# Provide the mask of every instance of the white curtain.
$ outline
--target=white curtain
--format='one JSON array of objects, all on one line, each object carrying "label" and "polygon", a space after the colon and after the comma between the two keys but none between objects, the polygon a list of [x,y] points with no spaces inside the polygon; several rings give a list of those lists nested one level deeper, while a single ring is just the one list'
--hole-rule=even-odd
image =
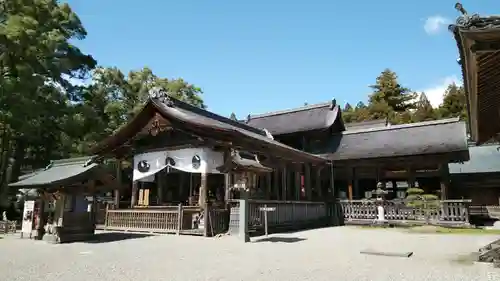
[{"label": "white curtain", "polygon": [[[134,164],[133,177],[133,181],[151,181],[152,177],[154,182],[154,175],[158,172],[162,170],[166,167],[165,158],[166,160],[166,151],[161,151],[157,152],[150,152],[137,155],[134,156]],[[145,172],[138,171],[138,163],[142,161],[146,161],[150,166],[149,170]]]},{"label": "white curtain", "polygon": [[[170,172],[175,172],[175,170],[191,173],[220,173],[216,168],[224,164],[223,153],[214,151],[208,148],[188,148],[186,149],[172,150],[166,151],[152,152],[136,155],[134,157],[134,164],[133,181],[154,181],[154,175],[158,172],[166,168],[171,168]],[[138,169],[138,163],[143,160],[148,162],[150,169],[145,172],[140,172]],[[199,162],[199,166],[193,164],[193,160],[195,156],[198,156]],[[166,158],[171,158],[174,163],[167,163]]]}]

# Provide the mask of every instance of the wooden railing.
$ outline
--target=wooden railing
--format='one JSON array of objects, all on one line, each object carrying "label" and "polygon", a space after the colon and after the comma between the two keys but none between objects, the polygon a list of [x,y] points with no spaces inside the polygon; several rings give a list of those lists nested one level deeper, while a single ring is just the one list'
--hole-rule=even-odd
[{"label": "wooden railing", "polygon": [[202,209],[197,206],[185,206],[179,205],[177,206],[154,206],[147,208],[121,209],[115,210],[107,210],[104,226],[104,230],[131,231],[144,232],[184,234],[195,235],[214,236],[228,230],[228,209],[209,206],[205,206],[208,212],[203,212],[208,215],[202,216]]},{"label": "wooden railing", "polygon": [[107,210],[105,224],[104,228],[107,230],[132,231],[142,231],[162,233],[178,233],[180,217],[178,207],[173,207],[171,208],[157,209],[153,210],[147,209],[129,209]]},{"label": "wooden railing", "polygon": [[229,225],[229,213],[228,209],[224,208],[212,207],[208,207],[208,216],[206,221],[207,223],[205,236],[215,236],[219,234],[227,232]]},{"label": "wooden railing", "polygon": [[[202,208],[189,206],[181,206],[139,208],[119,210],[107,210],[104,226],[105,230],[132,231],[140,231],[160,233],[170,233],[212,236],[226,232],[237,233],[240,226],[240,211],[239,200],[231,200],[227,206],[217,206],[207,205],[202,213]],[[339,212],[329,204],[322,202],[253,200],[251,198],[248,202],[248,210],[247,219],[249,230],[254,231],[264,231],[264,213],[261,208],[273,209],[268,212],[268,228],[272,231],[276,231],[292,229],[303,229],[311,227],[328,225],[333,214]]]},{"label": "wooden railing", "polygon": [[16,228],[17,226],[16,221],[0,221],[0,234],[16,233]]},{"label": "wooden railing", "polygon": [[[395,201],[384,201],[382,204],[384,208],[384,218],[390,223],[427,224],[454,225],[469,224],[469,208],[470,200],[444,200],[440,201],[431,201],[423,203],[422,206],[416,207],[407,206],[403,202]],[[342,207],[343,216],[346,224],[368,224],[376,220],[378,212],[377,207],[379,203],[372,200],[342,200],[340,203]]]}]

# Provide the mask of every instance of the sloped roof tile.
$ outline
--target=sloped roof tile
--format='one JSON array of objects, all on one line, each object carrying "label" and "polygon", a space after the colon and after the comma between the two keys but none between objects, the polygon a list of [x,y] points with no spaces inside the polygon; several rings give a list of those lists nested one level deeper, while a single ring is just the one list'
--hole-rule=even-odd
[{"label": "sloped roof tile", "polygon": [[275,136],[307,131],[327,129],[331,127],[335,122],[339,122],[343,125],[341,117],[341,111],[334,99],[332,102],[310,105],[298,108],[256,115],[248,115],[247,124],[254,127],[267,130]]},{"label": "sloped roof tile", "polygon": [[[327,152],[321,155],[330,160],[346,160],[393,157],[446,153],[453,152],[468,152],[465,123],[456,118],[400,125],[394,125],[387,127],[345,131],[334,136],[328,145]],[[469,159],[460,158],[455,161],[461,161]]]}]

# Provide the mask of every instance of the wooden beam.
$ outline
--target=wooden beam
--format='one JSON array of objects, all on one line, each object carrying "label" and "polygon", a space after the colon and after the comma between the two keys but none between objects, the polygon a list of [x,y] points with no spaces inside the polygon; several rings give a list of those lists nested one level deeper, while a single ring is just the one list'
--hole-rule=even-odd
[{"label": "wooden beam", "polygon": [[388,169],[405,168],[409,165],[415,166],[415,168],[424,167],[429,165],[429,163],[448,163],[462,159],[466,160],[467,152],[454,152],[438,154],[426,155],[403,156],[399,157],[388,157],[376,158],[364,159],[342,160],[337,160],[333,159],[335,162],[335,166],[338,167],[376,167],[384,166]]},{"label": "wooden beam", "polygon": [[500,51],[500,42],[478,42],[476,41],[470,48],[471,52],[474,53],[482,53],[495,52]]}]

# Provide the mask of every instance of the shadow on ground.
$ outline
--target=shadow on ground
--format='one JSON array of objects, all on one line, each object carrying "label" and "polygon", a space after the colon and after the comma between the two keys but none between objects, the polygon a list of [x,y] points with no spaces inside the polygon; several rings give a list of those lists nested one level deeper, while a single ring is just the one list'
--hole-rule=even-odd
[{"label": "shadow on ground", "polygon": [[149,234],[135,233],[128,233],[110,232],[106,232],[104,233],[99,233],[95,234],[93,239],[85,242],[88,243],[94,244],[101,243],[107,243],[120,241],[132,239],[136,239],[148,237],[153,236]]},{"label": "shadow on ground", "polygon": [[305,238],[291,237],[269,237],[267,238],[256,239],[254,242],[255,243],[265,242],[278,243],[295,243],[300,242],[306,240]]},{"label": "shadow on ground", "polygon": [[473,253],[458,255],[451,261],[464,265],[474,265],[474,263],[478,260],[479,254],[478,252],[473,252]]}]

